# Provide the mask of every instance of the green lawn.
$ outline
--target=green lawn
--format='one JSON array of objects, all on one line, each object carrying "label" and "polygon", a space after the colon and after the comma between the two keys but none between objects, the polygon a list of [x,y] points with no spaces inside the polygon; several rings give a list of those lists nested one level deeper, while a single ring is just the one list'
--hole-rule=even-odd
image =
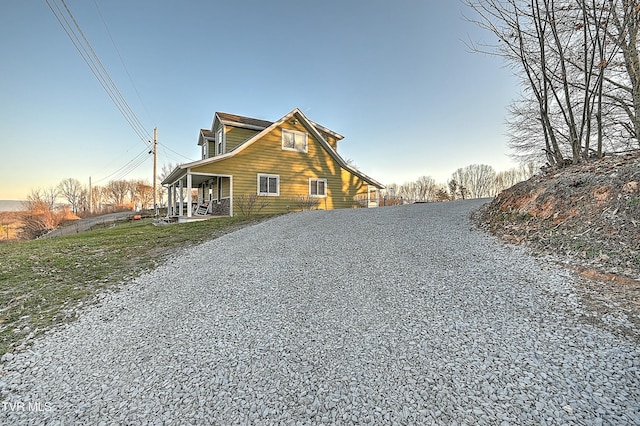
[{"label": "green lawn", "polygon": [[5,244],[0,244],[0,356],[22,343],[30,335],[36,335],[53,325],[69,321],[75,318],[78,305],[90,303],[98,291],[123,285],[135,277],[159,264],[172,255],[178,255],[182,249],[215,238],[240,227],[255,223],[256,219],[232,217],[167,226],[153,226],[150,219],[132,222],[122,222],[111,228],[95,230],[63,237]]}]

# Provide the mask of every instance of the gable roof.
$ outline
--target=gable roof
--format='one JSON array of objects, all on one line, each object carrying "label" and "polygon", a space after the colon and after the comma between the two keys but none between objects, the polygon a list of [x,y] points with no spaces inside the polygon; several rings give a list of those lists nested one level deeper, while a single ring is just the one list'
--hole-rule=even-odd
[{"label": "gable roof", "polygon": [[[380,188],[385,188],[382,184],[348,164],[331,146],[324,138],[320,132],[319,128],[323,131],[342,138],[342,136],[324,127],[318,125],[310,120],[297,108],[296,108],[275,122],[271,122],[223,113],[216,113],[214,120],[214,125],[217,119],[224,123],[223,118],[231,118],[236,121],[229,120],[228,123],[244,124],[246,126],[253,126],[271,123],[256,134],[240,144],[230,151],[224,154],[192,162],[179,165],[163,182],[178,179],[181,174],[178,170],[185,170],[190,168],[225,160],[236,155],[288,120],[294,117],[298,118],[302,124],[314,137],[340,166],[354,175],[359,177],[370,184]],[[202,130],[201,131],[201,136],[206,137]]]},{"label": "gable roof", "polygon": [[213,131],[206,129],[200,129],[200,132],[198,140],[198,145],[203,145],[205,141],[209,141],[213,142],[215,140],[215,136]]},{"label": "gable roof", "polygon": [[208,129],[201,129],[202,136],[209,139],[214,139],[215,137],[214,132]]},{"label": "gable roof", "polygon": [[220,112],[216,112],[214,118],[214,123],[211,129],[215,129],[215,124],[216,120],[226,125],[231,125],[237,127],[252,128],[250,129],[261,130],[269,126],[273,123],[270,121],[232,114]]},{"label": "gable roof", "polygon": [[310,120],[307,120],[315,127],[319,130],[328,134],[339,140],[343,139],[345,137],[340,134],[317,123]]}]

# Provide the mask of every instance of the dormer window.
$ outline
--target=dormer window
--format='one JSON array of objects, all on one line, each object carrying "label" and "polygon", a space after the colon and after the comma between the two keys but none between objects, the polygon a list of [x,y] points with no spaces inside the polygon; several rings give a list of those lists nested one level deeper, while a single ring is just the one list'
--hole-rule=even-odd
[{"label": "dormer window", "polygon": [[222,127],[217,131],[216,138],[216,155],[222,155],[224,152],[224,132]]},{"label": "dormer window", "polygon": [[307,133],[300,132],[291,130],[283,129],[282,132],[282,149],[306,153],[307,151]]}]

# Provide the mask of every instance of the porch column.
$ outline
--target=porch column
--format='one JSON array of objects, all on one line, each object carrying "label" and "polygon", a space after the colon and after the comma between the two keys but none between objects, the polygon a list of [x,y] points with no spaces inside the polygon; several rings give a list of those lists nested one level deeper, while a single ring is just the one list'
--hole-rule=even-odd
[{"label": "porch column", "polygon": [[171,216],[172,214],[173,205],[172,198],[173,190],[172,192],[173,186],[174,185],[169,185],[167,189],[168,189],[167,204],[167,217]]},{"label": "porch column", "polygon": [[181,184],[178,184],[178,187],[174,187],[174,194],[175,198],[174,207],[174,215],[180,215],[180,209],[182,197],[181,188]]},{"label": "porch column", "polygon": [[177,213],[177,201],[178,203],[177,195],[177,191],[175,183],[172,186],[172,216],[175,216]]},{"label": "porch column", "polygon": [[179,215],[180,195],[177,187],[174,184],[174,204],[173,202],[174,208],[174,216],[175,216]]},{"label": "porch column", "polygon": [[184,208],[184,185],[182,180],[180,180],[179,185],[179,209],[178,216],[183,216]]},{"label": "porch column", "polygon": [[233,217],[233,176],[229,176],[229,183],[230,181],[229,187],[230,185],[229,192],[229,216],[232,217]]},{"label": "porch column", "polygon": [[187,217],[192,217],[192,177],[191,173],[187,173]]}]

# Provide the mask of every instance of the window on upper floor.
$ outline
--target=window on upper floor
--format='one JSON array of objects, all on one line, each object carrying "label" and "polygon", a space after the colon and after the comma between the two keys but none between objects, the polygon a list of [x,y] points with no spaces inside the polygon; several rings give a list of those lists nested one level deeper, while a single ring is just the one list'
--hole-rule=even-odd
[{"label": "window on upper floor", "polygon": [[306,153],[308,148],[307,143],[307,133],[300,132],[291,130],[283,129],[282,132],[282,150],[289,150]]},{"label": "window on upper floor", "polygon": [[258,186],[258,195],[267,196],[279,196],[279,185],[280,179],[279,175],[263,174],[258,174],[257,182]]},{"label": "window on upper floor", "polygon": [[309,195],[312,197],[326,197],[326,193],[327,179],[319,179],[309,178]]},{"label": "window on upper floor", "polygon": [[204,143],[202,145],[202,159],[205,159],[209,157],[209,141],[205,139]]},{"label": "window on upper floor", "polygon": [[222,127],[217,131],[216,136],[216,155],[222,155],[224,152],[224,132]]}]

